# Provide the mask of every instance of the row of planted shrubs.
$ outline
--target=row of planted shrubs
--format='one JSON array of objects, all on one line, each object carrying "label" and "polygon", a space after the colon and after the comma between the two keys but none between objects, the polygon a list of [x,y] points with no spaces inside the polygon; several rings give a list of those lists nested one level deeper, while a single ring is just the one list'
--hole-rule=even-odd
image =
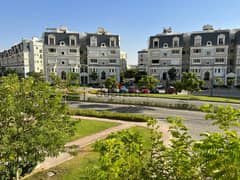
[{"label": "row of planted shrubs", "polygon": [[113,119],[121,120],[125,121],[140,122],[147,122],[147,121],[152,119],[152,117],[144,115],[137,114],[131,113],[123,113],[107,111],[99,111],[88,109],[83,109],[69,108],[68,110],[68,114],[71,115],[76,115],[92,117],[104,118]]}]

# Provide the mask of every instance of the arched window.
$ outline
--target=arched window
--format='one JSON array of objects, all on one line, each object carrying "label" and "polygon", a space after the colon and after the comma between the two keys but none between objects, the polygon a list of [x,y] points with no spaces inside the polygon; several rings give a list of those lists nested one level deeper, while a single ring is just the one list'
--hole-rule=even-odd
[{"label": "arched window", "polygon": [[61,78],[62,80],[66,80],[66,73],[67,72],[63,71],[61,73]]},{"label": "arched window", "polygon": [[217,44],[220,45],[224,45],[225,43],[225,35],[224,34],[220,34],[219,36],[218,34],[217,40]]},{"label": "arched window", "polygon": [[55,36],[51,34],[49,35],[48,36],[48,45],[55,45],[56,44],[55,37]]},{"label": "arched window", "polygon": [[179,37],[174,37],[173,40],[173,47],[179,47]]},{"label": "arched window", "polygon": [[69,45],[72,46],[76,46],[76,37],[72,35],[72,36],[69,37]]},{"label": "arched window", "polygon": [[202,41],[201,43],[202,39],[202,37],[198,35],[199,36],[195,36],[194,39],[194,46],[201,46]]},{"label": "arched window", "polygon": [[205,72],[204,75],[204,79],[205,81],[209,81],[210,79],[210,73],[209,72]]},{"label": "arched window", "polygon": [[116,38],[114,37],[110,37],[109,46],[112,47],[116,47]]},{"label": "arched window", "polygon": [[61,46],[65,46],[65,42],[64,41],[60,41],[59,45]]},{"label": "arched window", "polygon": [[106,79],[106,75],[105,71],[102,71],[101,75],[101,79],[104,80]]},{"label": "arched window", "polygon": [[92,36],[91,38],[90,36],[90,46],[96,47],[97,45],[97,37],[96,36]]},{"label": "arched window", "polygon": [[159,48],[159,39],[158,38],[154,38],[153,41],[153,48]]},{"label": "arched window", "polygon": [[164,72],[162,78],[163,80],[167,80],[167,72]]}]

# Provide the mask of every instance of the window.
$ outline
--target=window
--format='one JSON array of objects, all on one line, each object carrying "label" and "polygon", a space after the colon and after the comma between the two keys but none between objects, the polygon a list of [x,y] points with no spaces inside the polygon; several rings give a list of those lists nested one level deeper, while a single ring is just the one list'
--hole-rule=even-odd
[{"label": "window", "polygon": [[93,63],[97,63],[97,59],[91,59],[90,61],[93,65]]},{"label": "window", "polygon": [[193,53],[201,53],[201,49],[193,49]]},{"label": "window", "polygon": [[101,47],[106,47],[105,43],[101,43]]},{"label": "window", "polygon": [[211,41],[207,41],[207,46],[212,46],[212,42]]},{"label": "window", "polygon": [[201,60],[199,59],[193,59],[192,63],[193,61],[193,64],[200,64],[201,62]]},{"label": "window", "polygon": [[48,52],[52,53],[56,53],[56,49],[54,48],[50,48],[49,47]]},{"label": "window", "polygon": [[116,51],[115,50],[111,50],[110,53],[112,54],[116,54]]},{"label": "window", "polygon": [[205,53],[209,56],[212,54],[210,53],[212,52],[208,51]]},{"label": "window", "polygon": [[225,43],[225,35],[224,34],[220,34],[219,36],[218,34],[217,41],[218,45],[224,45]]},{"label": "window", "polygon": [[168,43],[164,43],[163,46],[164,48],[168,48]]},{"label": "window", "polygon": [[93,36],[91,37],[90,38],[90,46],[96,47],[97,45],[97,37]]},{"label": "window", "polygon": [[215,63],[220,64],[224,64],[224,58],[216,58],[215,61]]},{"label": "window", "polygon": [[156,60],[152,60],[152,64],[159,64],[159,60],[158,59]]},{"label": "window", "polygon": [[66,53],[63,51],[62,50],[61,55],[64,55]]},{"label": "window", "polygon": [[197,35],[199,36],[195,36],[194,39],[194,46],[201,46],[201,42],[202,40],[201,36]]},{"label": "window", "polygon": [[111,37],[110,40],[110,47],[116,47],[116,38],[115,37]]},{"label": "window", "polygon": [[172,50],[172,54],[179,54],[180,51],[178,50]]},{"label": "window", "polygon": [[216,48],[216,53],[222,53],[226,50],[224,48]]},{"label": "window", "polygon": [[209,72],[205,72],[204,75],[204,80],[208,81],[209,79],[210,81],[210,73]]},{"label": "window", "polygon": [[153,48],[159,48],[159,40],[158,39],[154,39],[153,42]]},{"label": "window", "polygon": [[65,42],[64,41],[60,41],[60,46],[65,46]]},{"label": "window", "polygon": [[113,72],[111,73],[115,72],[115,69],[109,69],[109,72]]},{"label": "window", "polygon": [[69,38],[69,45],[72,46],[76,46],[76,37],[73,35],[72,34]]},{"label": "window", "polygon": [[77,49],[70,49],[69,52],[72,53],[77,53]]},{"label": "window", "polygon": [[55,45],[55,36],[53,35],[49,35],[48,38],[48,45]]},{"label": "window", "polygon": [[116,59],[111,59],[110,58],[109,63],[116,63]]},{"label": "window", "polygon": [[162,54],[166,57],[167,55],[167,53]]},{"label": "window", "polygon": [[63,65],[66,63],[63,61],[60,63]]},{"label": "window", "polygon": [[173,47],[179,47],[179,38],[178,37],[174,37],[173,40]]}]

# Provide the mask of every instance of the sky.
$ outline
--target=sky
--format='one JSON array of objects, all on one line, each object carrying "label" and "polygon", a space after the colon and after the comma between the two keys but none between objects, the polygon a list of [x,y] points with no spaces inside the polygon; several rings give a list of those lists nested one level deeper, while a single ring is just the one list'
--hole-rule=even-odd
[{"label": "sky", "polygon": [[173,31],[178,32],[188,32],[201,30],[204,24],[209,24],[213,25],[215,29],[223,29],[240,28],[240,18],[239,14],[240,8],[240,0],[117,0],[40,0],[2,0],[0,11],[0,50],[6,49],[10,48],[13,44],[18,43],[23,39],[27,39],[33,37],[40,37],[47,27],[52,27],[67,26],[71,31],[82,32],[96,32],[98,27],[103,27],[109,32],[120,35],[121,42],[121,51],[127,52],[128,56],[128,64],[137,64],[137,51],[148,47],[148,37],[162,32],[164,27],[172,27]]}]

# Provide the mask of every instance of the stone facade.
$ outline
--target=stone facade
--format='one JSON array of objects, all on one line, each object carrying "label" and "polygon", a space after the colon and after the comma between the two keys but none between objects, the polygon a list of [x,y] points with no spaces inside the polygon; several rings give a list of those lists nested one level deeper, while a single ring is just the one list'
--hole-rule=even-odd
[{"label": "stone facade", "polygon": [[[81,84],[101,84],[110,76],[116,76],[117,80],[120,81],[120,49],[119,36],[108,33],[102,28],[98,29],[97,33],[77,33],[71,32],[66,28],[57,28],[55,29],[51,29],[43,34],[44,44],[44,54],[46,73],[46,79],[50,81],[49,77],[50,73],[54,73],[59,76],[63,79],[66,79],[66,74],[70,72],[79,73],[80,75]],[[97,78],[92,80],[91,76],[92,72],[97,73]]]},{"label": "stone facade", "polygon": [[140,51],[138,51],[138,67],[139,71],[144,72],[142,71],[147,72],[148,72],[148,50],[144,49]]},{"label": "stone facade", "polygon": [[181,79],[181,73],[185,71],[193,71],[201,79],[205,81],[205,85],[209,87],[212,84],[219,85],[220,81],[227,85],[229,79],[233,79],[235,85],[240,85],[240,30],[214,30],[211,25],[204,25],[202,31],[187,33],[173,33],[170,28],[164,29],[163,33],[152,36],[149,38],[148,59],[148,63],[145,63],[140,66],[141,62],[138,62],[139,70],[143,68],[148,69],[148,74],[154,76],[160,80],[164,80],[168,79],[167,71],[173,67],[177,70],[177,78]]},{"label": "stone facade", "polygon": [[22,77],[26,77],[29,72],[42,72],[44,71],[43,62],[44,62],[43,57],[43,45],[42,41],[36,38],[34,38],[30,40],[22,40],[22,42],[18,44],[11,47],[11,49],[6,50],[0,53],[0,61],[1,71],[4,71],[10,69],[15,71]]}]

